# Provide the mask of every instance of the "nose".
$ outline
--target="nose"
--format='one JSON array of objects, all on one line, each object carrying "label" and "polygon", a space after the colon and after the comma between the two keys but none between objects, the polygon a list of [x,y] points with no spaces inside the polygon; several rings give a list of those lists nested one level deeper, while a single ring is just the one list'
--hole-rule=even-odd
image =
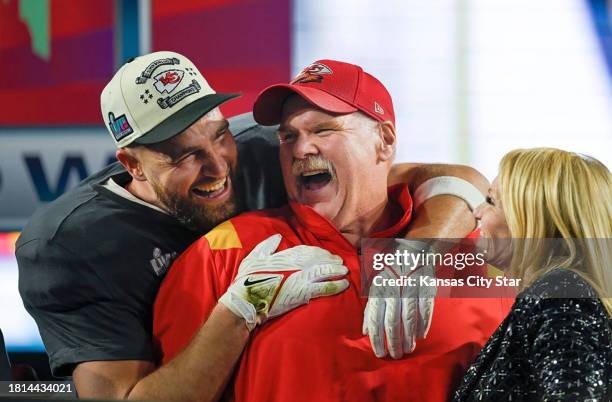
[{"label": "nose", "polygon": [[473,216],[474,216],[476,220],[481,220],[485,209],[487,204],[485,203],[487,202],[484,202],[480,204],[473,210]]},{"label": "nose", "polygon": [[313,155],[318,154],[318,149],[315,143],[315,138],[311,135],[302,133],[298,135],[298,136],[293,146],[293,157],[296,159],[304,159],[308,155]]},{"label": "nose", "polygon": [[228,172],[228,163],[222,152],[220,152],[217,150],[212,150],[205,157],[200,170],[203,175],[208,176],[214,178],[218,178],[225,177]]}]

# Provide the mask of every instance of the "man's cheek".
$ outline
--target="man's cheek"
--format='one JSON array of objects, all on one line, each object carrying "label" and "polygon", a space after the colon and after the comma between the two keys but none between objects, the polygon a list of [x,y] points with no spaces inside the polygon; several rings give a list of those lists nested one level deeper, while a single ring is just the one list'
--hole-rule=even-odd
[{"label": "man's cheek", "polygon": [[295,187],[295,179],[292,173],[291,172],[291,166],[286,163],[281,163],[281,167],[283,179],[285,186],[286,190],[290,193],[291,189]]},{"label": "man's cheek", "polygon": [[297,196],[298,190],[298,184],[295,178],[294,177],[290,177],[285,180],[285,184],[286,190],[290,198],[294,198]]}]

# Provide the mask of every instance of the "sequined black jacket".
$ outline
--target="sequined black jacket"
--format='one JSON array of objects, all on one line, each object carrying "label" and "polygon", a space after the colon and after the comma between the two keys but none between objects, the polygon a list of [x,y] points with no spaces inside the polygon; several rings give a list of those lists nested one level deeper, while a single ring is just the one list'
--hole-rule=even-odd
[{"label": "sequined black jacket", "polygon": [[612,322],[591,286],[576,274],[568,270],[556,269],[546,274],[527,289],[519,294],[510,313],[486,344],[474,363],[468,370],[454,396],[454,401],[606,401],[612,401]]}]

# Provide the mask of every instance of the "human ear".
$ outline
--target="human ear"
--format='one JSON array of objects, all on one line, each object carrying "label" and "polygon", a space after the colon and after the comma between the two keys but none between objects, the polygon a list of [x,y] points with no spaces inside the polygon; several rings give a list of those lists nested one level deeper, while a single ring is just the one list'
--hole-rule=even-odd
[{"label": "human ear", "polygon": [[378,134],[380,140],[378,150],[378,159],[381,161],[389,161],[393,159],[395,153],[396,141],[396,133],[394,125],[389,121],[385,121],[385,122],[378,124]]},{"label": "human ear", "polygon": [[134,180],[143,181],[147,180],[142,168],[141,162],[139,161],[137,153],[135,150],[128,148],[121,148],[116,151],[116,157],[118,161],[122,164]]}]

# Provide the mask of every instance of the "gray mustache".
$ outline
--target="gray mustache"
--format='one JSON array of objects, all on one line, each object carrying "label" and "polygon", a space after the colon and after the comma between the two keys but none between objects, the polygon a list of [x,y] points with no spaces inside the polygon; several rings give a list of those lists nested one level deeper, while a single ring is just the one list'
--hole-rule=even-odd
[{"label": "gray mustache", "polygon": [[303,172],[315,170],[325,170],[329,172],[333,178],[335,178],[334,167],[330,161],[320,156],[316,155],[312,155],[304,159],[294,159],[292,166],[292,174],[296,176],[300,176]]}]

